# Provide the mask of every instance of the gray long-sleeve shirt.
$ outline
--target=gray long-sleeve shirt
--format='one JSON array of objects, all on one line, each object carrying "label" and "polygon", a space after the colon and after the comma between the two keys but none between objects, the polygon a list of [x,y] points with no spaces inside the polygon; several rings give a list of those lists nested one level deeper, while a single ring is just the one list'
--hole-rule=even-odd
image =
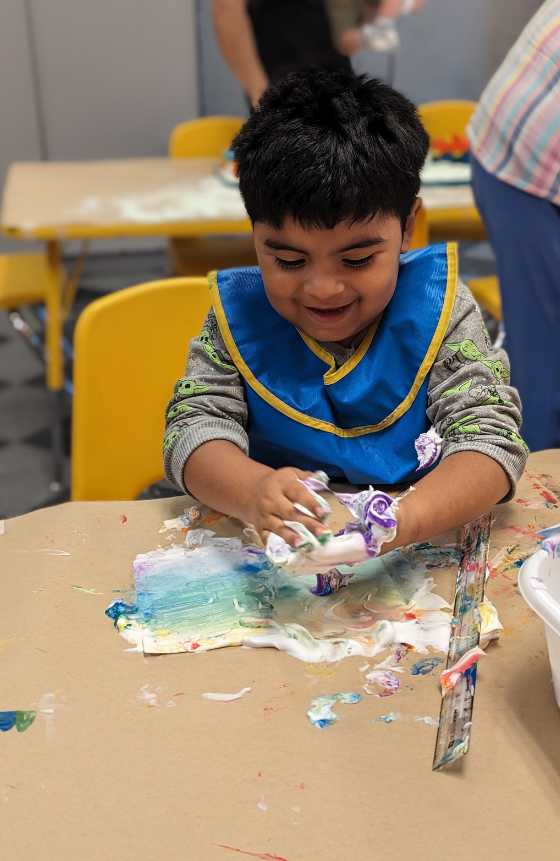
[{"label": "gray long-sleeve shirt", "polygon": [[[520,435],[521,414],[519,395],[509,384],[509,360],[504,350],[492,347],[479,310],[468,288],[460,282],[449,326],[428,378],[428,418],[443,440],[442,457],[461,451],[471,450],[483,453],[500,464],[510,478],[511,488],[506,499],[511,497],[525,465],[528,450]],[[164,444],[165,475],[181,490],[186,491],[182,477],[184,465],[194,450],[206,442],[217,439],[231,441],[247,454],[249,449],[247,429],[248,410],[242,378],[232,361],[220,333],[215,316],[211,310],[200,335],[191,342],[186,373],[176,384],[167,411]],[[348,348],[337,343],[324,344],[339,366],[349,359],[361,341],[361,334]]]}]

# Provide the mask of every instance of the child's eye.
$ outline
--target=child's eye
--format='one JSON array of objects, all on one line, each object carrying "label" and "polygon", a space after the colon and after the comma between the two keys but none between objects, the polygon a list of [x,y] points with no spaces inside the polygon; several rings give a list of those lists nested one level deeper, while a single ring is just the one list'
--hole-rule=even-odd
[{"label": "child's eye", "polygon": [[275,257],[275,261],[277,265],[281,268],[288,270],[297,269],[301,268],[305,263],[305,259],[288,260],[282,259],[284,258]]},{"label": "child's eye", "polygon": [[367,256],[359,259],[343,259],[344,265],[353,268],[358,268],[366,266],[372,259],[374,255],[371,254]]}]

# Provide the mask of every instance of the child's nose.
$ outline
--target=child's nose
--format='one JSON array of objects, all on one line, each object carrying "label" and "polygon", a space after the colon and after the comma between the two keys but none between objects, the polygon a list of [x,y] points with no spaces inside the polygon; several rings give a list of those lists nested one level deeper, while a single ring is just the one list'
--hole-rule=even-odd
[{"label": "child's nose", "polygon": [[326,275],[314,275],[307,280],[304,285],[305,294],[309,298],[322,301],[326,301],[334,298],[340,294],[345,290],[345,284],[337,278]]}]

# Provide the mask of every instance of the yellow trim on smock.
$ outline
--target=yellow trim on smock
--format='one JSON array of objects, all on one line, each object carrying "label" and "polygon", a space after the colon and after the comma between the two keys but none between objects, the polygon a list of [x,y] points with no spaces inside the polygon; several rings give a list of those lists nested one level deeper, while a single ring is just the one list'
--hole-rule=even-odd
[{"label": "yellow trim on smock", "polygon": [[[456,295],[458,272],[456,243],[450,243],[447,248],[448,275],[445,296],[439,320],[429,347],[408,393],[392,412],[376,424],[345,429],[323,420],[313,418],[287,404],[267,389],[255,376],[241,355],[233,337],[222,304],[215,271],[209,274],[209,284],[212,302],[221,334],[230,356],[239,372],[255,392],[272,407],[293,420],[312,428],[336,435],[342,438],[353,438],[384,430],[395,422],[409,409],[436,357],[448,327]],[[355,367],[369,348],[377,327],[372,327],[354,356],[338,370],[344,369],[343,376]],[[316,355],[330,365],[331,355],[310,338],[308,342],[307,336],[303,339]],[[354,361],[351,369],[345,367]],[[331,368],[325,376],[331,373]],[[331,378],[330,383],[336,382]]]}]

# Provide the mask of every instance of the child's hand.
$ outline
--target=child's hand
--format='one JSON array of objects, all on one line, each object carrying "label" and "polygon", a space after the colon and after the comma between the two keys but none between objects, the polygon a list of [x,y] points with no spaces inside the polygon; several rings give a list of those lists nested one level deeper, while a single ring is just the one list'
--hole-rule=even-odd
[{"label": "child's hand", "polygon": [[[258,480],[255,486],[255,496],[248,518],[265,542],[268,532],[273,532],[281,537],[294,548],[301,540],[294,531],[284,525],[284,521],[297,521],[303,524],[316,536],[330,532],[320,523],[325,514],[325,509],[321,507],[300,481],[312,474],[295,468],[283,468],[268,473]],[[294,507],[297,502],[314,514],[317,518],[307,516]]]}]

